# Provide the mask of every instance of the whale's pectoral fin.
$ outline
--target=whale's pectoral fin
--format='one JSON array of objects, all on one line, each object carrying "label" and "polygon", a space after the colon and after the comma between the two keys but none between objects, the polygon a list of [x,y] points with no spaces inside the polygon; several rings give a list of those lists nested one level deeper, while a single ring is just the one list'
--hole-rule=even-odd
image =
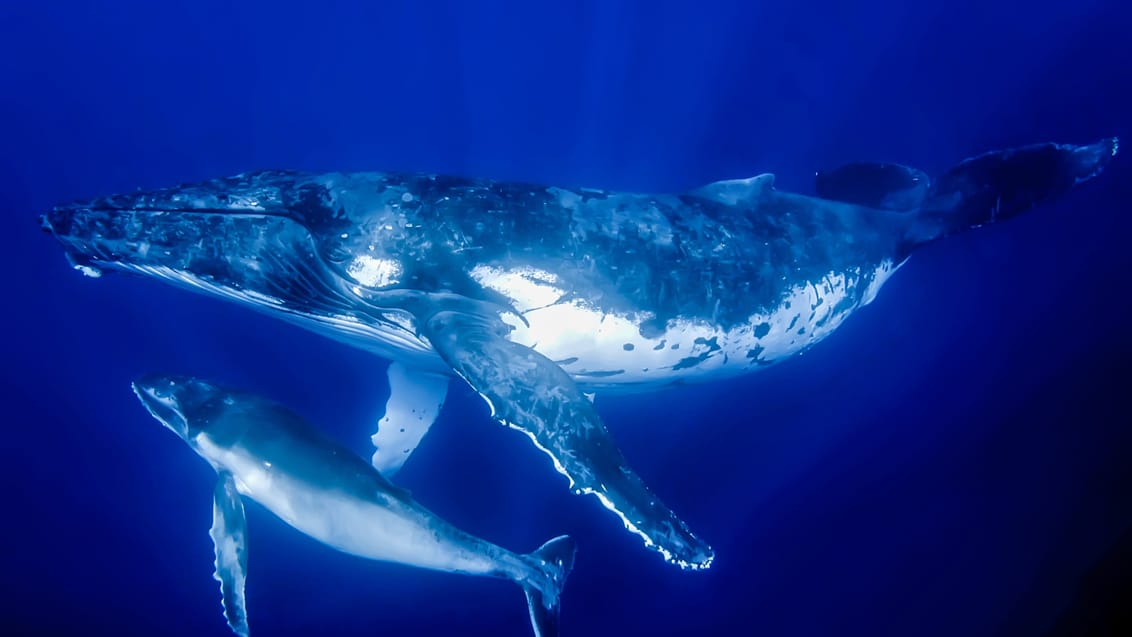
[{"label": "whale's pectoral fin", "polygon": [[222,471],[214,491],[213,524],[210,532],[215,548],[215,579],[220,582],[224,612],[229,626],[238,636],[248,637],[249,631],[247,620],[245,597],[245,587],[247,568],[247,538],[245,512],[232,475]]},{"label": "whale's pectoral fin", "polygon": [[527,434],[553,461],[557,470],[567,476],[575,493],[591,493],[622,519],[626,527],[643,538],[646,545],[659,551],[669,561],[687,569],[707,568],[713,559],[712,550],[650,492],[624,459],[591,403],[559,366],[534,350],[506,339],[510,328],[497,316],[485,316],[478,313],[442,309],[419,317],[422,332],[445,361],[490,404],[494,418]]},{"label": "whale's pectoral fin", "polygon": [[376,448],[370,463],[386,477],[393,475],[402,465],[419,444],[440,412],[446,397],[449,382],[447,377],[423,372],[408,368],[397,362],[392,362],[387,371],[390,389],[390,394],[384,415],[371,439]]},{"label": "whale's pectoral fin", "polygon": [[820,171],[815,176],[815,185],[818,196],[825,199],[882,209],[898,211],[908,211],[916,209],[922,204],[930,185],[930,179],[923,171],[905,166],[891,163],[858,162],[845,165],[831,171]]}]

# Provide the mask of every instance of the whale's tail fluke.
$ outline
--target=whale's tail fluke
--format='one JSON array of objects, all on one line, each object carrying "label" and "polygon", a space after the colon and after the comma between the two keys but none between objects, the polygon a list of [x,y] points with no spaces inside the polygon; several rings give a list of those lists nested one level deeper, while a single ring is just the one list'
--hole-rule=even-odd
[{"label": "whale's tail fluke", "polygon": [[963,161],[933,180],[920,170],[892,163],[860,162],[816,174],[817,195],[823,198],[879,209],[909,213],[908,240],[911,246],[921,245],[971,228],[1008,219],[1038,205],[1054,200],[1075,186],[1096,176],[1112,161],[1118,150],[1118,138],[1111,137],[1086,145],[1075,145],[1046,143],[989,152]]},{"label": "whale's tail fluke", "polygon": [[530,618],[535,637],[555,637],[559,634],[560,596],[567,577],[572,569],[576,550],[575,541],[568,536],[563,535],[550,540],[526,557],[543,577],[540,582],[520,582],[526,596]]},{"label": "whale's tail fluke", "polygon": [[1112,137],[1086,145],[1072,145],[1047,143],[989,152],[963,161],[936,179],[927,190],[909,238],[916,244],[932,241],[971,228],[1008,219],[1041,204],[1049,202],[1066,193],[1075,186],[1096,176],[1112,161],[1118,150],[1118,138]]}]

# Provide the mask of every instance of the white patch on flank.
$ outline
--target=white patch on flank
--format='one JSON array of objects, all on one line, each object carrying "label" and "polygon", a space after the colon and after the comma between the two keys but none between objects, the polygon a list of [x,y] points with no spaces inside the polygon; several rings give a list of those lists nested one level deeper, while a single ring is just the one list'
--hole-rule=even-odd
[{"label": "white patch on flank", "polygon": [[[896,268],[887,260],[871,274],[871,282],[863,292],[858,289],[865,277],[859,269],[841,273],[829,273],[814,282],[807,282],[791,287],[777,306],[765,313],[754,313],[744,322],[725,330],[704,319],[676,319],[669,322],[663,334],[647,339],[640,334],[640,325],[653,317],[649,314],[628,315],[602,312],[583,299],[576,298],[531,309],[522,313],[529,326],[512,316],[503,317],[514,329],[509,337],[558,362],[585,387],[669,382],[675,379],[735,375],[762,364],[779,361],[812,346],[833,332],[855,309],[872,300],[883,283]],[[511,298],[529,299],[529,295],[503,285],[512,279],[500,276],[494,289]],[[856,302],[842,304],[848,297],[861,294]]]},{"label": "white patch on flank", "polygon": [[356,281],[368,287],[379,288],[398,284],[403,273],[401,264],[395,260],[383,258],[377,258],[367,255],[359,255],[347,266],[347,273]]},{"label": "white patch on flank", "polygon": [[94,267],[88,265],[84,265],[80,264],[73,267],[84,275],[93,278],[99,278],[102,276],[102,272],[98,269]]},{"label": "white patch on flank", "polygon": [[883,285],[896,270],[903,265],[904,262],[894,264],[891,260],[886,260],[881,263],[879,267],[875,270],[873,278],[862,297],[860,302],[860,306],[866,305],[872,302]]},{"label": "white patch on flank", "polygon": [[555,274],[537,268],[527,267],[508,269],[486,265],[477,265],[470,273],[471,278],[485,288],[490,289],[503,295],[510,299],[516,310],[522,312],[551,305],[563,297],[563,291],[556,286],[558,279]]}]

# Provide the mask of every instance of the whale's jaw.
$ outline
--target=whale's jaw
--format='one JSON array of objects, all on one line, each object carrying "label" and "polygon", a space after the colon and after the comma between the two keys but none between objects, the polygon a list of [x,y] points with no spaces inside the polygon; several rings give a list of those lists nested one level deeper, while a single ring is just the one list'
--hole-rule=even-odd
[{"label": "whale's jaw", "polygon": [[415,334],[411,322],[401,312],[372,307],[357,296],[353,282],[344,279],[322,256],[317,236],[300,222],[289,216],[250,209],[209,209],[197,206],[154,205],[153,196],[144,194],[131,201],[122,197],[58,206],[39,218],[42,228],[61,242],[69,262],[83,274],[97,278],[107,271],[124,272],[158,280],[272,314],[339,341],[390,358],[407,358],[427,369],[439,368],[440,362]]}]

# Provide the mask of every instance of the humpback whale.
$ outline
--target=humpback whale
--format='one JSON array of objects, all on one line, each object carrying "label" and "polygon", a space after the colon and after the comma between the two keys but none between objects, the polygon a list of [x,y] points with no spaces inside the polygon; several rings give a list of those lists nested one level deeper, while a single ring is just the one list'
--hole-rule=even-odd
[{"label": "humpback whale", "polygon": [[220,582],[224,612],[232,631],[244,637],[249,633],[244,591],[247,573],[247,529],[241,495],[253,499],[294,528],[331,547],[361,557],[462,574],[498,577],[515,581],[525,592],[535,637],[557,636],[561,589],[573,565],[575,545],[567,535],[552,539],[530,555],[519,555],[457,529],[421,506],[364,460],[328,438],[300,417],[277,403],[196,378],[150,375],[133,382],[134,392],[150,414],[182,439],[217,471],[219,479],[214,490],[212,537],[215,551],[215,578]]},{"label": "humpback whale", "polygon": [[58,239],[74,267],[93,277],[110,270],[135,273],[241,303],[389,359],[390,401],[374,439],[374,465],[392,473],[416,446],[443,403],[449,376],[462,378],[487,401],[494,419],[526,434],[579,494],[593,494],[647,545],[681,568],[707,568],[714,553],[629,467],[591,402],[593,392],[636,391],[749,373],[815,346],[870,300],[916,248],[970,228],[1003,221],[1058,197],[1100,173],[1118,152],[1115,137],[1084,145],[1045,143],[984,153],[962,161],[934,179],[915,169],[897,164],[860,162],[817,175],[817,197],[777,190],[772,174],[715,182],[689,191],[651,194],[504,182],[433,174],[260,171],[157,190],[107,196],[58,206],[41,216],[42,227]]}]

